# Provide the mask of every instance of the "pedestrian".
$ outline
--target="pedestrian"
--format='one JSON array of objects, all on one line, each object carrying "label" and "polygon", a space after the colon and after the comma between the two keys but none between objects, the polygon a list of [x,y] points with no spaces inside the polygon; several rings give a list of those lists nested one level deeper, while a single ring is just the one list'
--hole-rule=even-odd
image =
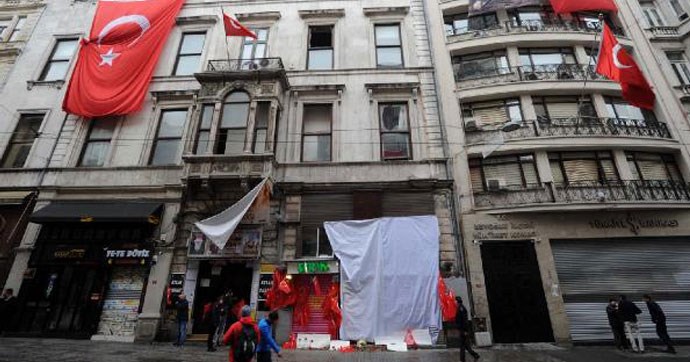
[{"label": "pedestrian", "polygon": [[173,346],[183,347],[186,339],[187,327],[189,316],[189,303],[184,293],[180,293],[174,305],[177,315],[176,317],[178,326],[178,332],[177,339]]},{"label": "pedestrian", "polygon": [[223,338],[224,344],[230,344],[229,357],[229,362],[251,362],[256,351],[256,348],[260,341],[260,332],[258,327],[251,316],[251,308],[245,304],[240,313],[241,317],[239,321],[234,323],[225,334]]},{"label": "pedestrian", "polygon": [[469,336],[470,331],[469,320],[468,312],[463,303],[462,298],[458,296],[456,299],[458,305],[457,310],[455,321],[460,334],[460,362],[466,362],[465,351],[466,351],[477,361],[481,356],[471,348],[471,342]]},{"label": "pedestrian", "polygon": [[18,303],[12,288],[4,289],[2,296],[0,296],[0,334],[11,326],[11,322],[13,321],[15,316]]},{"label": "pedestrian", "polygon": [[676,352],[669,335],[667,329],[666,321],[666,317],[661,307],[654,301],[650,295],[646,294],[643,297],[643,299],[646,303],[652,320],[656,327],[656,332],[661,341],[667,346],[666,352],[676,354]]},{"label": "pedestrian", "polygon": [[273,337],[273,328],[277,326],[279,319],[278,311],[273,311],[268,314],[268,316],[259,322],[260,340],[257,350],[257,362],[271,362],[272,360],[271,350],[275,351],[278,357],[282,359],[281,350]]},{"label": "pedestrian", "polygon": [[642,313],[641,311],[633,302],[629,301],[625,295],[620,295],[618,307],[619,308],[620,316],[624,324],[625,331],[629,340],[631,347],[634,352],[644,353],[644,345],[642,337],[640,333],[640,327],[638,322],[637,315]]},{"label": "pedestrian", "polygon": [[614,341],[616,346],[620,351],[627,348],[624,326],[624,322],[622,321],[618,306],[618,302],[615,298],[611,298],[606,308],[608,320],[610,326],[614,337]]},{"label": "pedestrian", "polygon": [[224,310],[225,312],[224,298],[221,296],[217,298],[216,303],[212,303],[211,309],[208,314],[208,327],[209,331],[207,339],[207,350],[210,352],[215,352],[216,350],[217,335],[222,333],[225,331],[218,332],[218,329],[221,323],[221,318],[224,318],[225,315]]}]

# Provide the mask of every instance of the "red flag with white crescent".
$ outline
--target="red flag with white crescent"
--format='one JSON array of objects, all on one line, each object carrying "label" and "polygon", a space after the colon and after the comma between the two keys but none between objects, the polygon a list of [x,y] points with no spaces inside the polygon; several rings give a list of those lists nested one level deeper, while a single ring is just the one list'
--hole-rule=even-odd
[{"label": "red flag with white crescent", "polygon": [[637,64],[617,40],[609,28],[608,25],[604,24],[601,43],[596,70],[597,73],[617,82],[621,85],[623,98],[630,104],[640,108],[650,109],[654,108],[655,95]]},{"label": "red flag with white crescent", "polygon": [[247,28],[235,19],[224,13],[223,14],[223,19],[226,36],[235,36],[250,37],[256,39],[257,35],[252,31]]},{"label": "red flag with white crescent", "polygon": [[76,65],[63,102],[63,108],[66,112],[87,117],[96,117],[110,115],[126,115],[140,110],[144,102],[152,75],[163,48],[183,4],[185,0],[100,0],[95,13],[89,38],[82,40]]}]

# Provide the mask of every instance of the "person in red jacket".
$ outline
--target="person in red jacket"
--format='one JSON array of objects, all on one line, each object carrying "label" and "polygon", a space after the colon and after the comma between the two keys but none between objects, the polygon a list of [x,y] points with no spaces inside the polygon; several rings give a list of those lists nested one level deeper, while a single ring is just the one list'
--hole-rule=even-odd
[{"label": "person in red jacket", "polygon": [[250,362],[252,360],[260,339],[260,332],[256,322],[252,319],[250,306],[246,305],[241,309],[241,317],[239,321],[232,324],[223,337],[223,342],[230,345],[229,356],[229,362]]}]

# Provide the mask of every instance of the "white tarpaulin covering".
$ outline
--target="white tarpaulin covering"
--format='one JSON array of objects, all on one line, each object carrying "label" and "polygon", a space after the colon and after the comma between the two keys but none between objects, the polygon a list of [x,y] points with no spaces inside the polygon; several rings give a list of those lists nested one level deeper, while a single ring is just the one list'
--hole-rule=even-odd
[{"label": "white tarpaulin covering", "polygon": [[252,205],[268,180],[264,179],[259,184],[236,203],[231,206],[227,209],[218,214],[195,223],[196,227],[222,251],[231,236],[244,216]]},{"label": "white tarpaulin covering", "polygon": [[342,315],[343,319],[339,337],[344,340],[366,339],[370,341],[411,329],[441,329],[441,313],[438,299],[439,247],[439,235],[438,222],[435,216],[384,218],[359,221],[325,222],[325,228],[334,251],[341,264]]}]

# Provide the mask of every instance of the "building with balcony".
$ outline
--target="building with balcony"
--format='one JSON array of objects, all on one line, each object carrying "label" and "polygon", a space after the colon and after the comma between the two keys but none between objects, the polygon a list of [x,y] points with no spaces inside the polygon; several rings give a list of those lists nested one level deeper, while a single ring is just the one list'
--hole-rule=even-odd
[{"label": "building with balcony", "polygon": [[[684,261],[690,256],[690,215],[687,113],[684,109],[683,76],[685,9],[690,7],[686,1],[668,1],[656,11],[652,2],[616,1],[620,11],[601,15],[625,47],[629,48],[654,88],[658,100],[653,110],[641,110],[623,101],[619,86],[595,73],[600,24],[598,12],[555,15],[547,0],[541,6],[507,7],[494,12],[469,15],[469,0],[429,2],[429,20],[442,115],[447,135],[459,208],[465,267],[478,340],[487,343],[555,342],[561,343],[609,340],[609,330],[604,310],[609,298],[622,293],[639,302],[643,293],[657,294],[661,304],[678,321],[671,334],[690,337],[690,329],[681,325],[690,305],[683,278],[690,270]],[[654,330],[643,328],[643,334],[654,337]]]},{"label": "building with balcony", "polygon": [[[0,190],[34,192],[36,208],[22,216],[29,222],[5,285],[19,292],[22,307],[12,325],[13,333],[131,341],[176,336],[171,299],[184,290],[191,303],[190,333],[201,336],[209,332],[203,317],[204,305],[229,292],[261,312],[265,311],[265,287],[276,267],[287,268],[298,287],[308,286],[315,278],[325,290],[338,278],[339,268],[323,228],[323,222],[389,216],[437,215],[440,229],[440,262],[460,264],[455,200],[439,109],[424,6],[420,1],[390,0],[373,3],[364,1],[222,2],[225,11],[256,32],[258,39],[225,37],[218,2],[187,0],[179,15],[156,68],[143,109],[124,117],[86,119],[63,113],[61,103],[75,60],[79,38],[87,34],[96,7],[93,2],[59,0],[48,3],[25,52],[10,74],[0,101],[9,122],[0,122],[2,164]],[[194,227],[194,223],[227,209],[266,177],[271,188],[269,218],[246,217],[224,250],[219,250]],[[280,340],[290,332],[327,333],[327,324],[316,313],[309,324],[292,323],[290,312],[281,317]]]}]

